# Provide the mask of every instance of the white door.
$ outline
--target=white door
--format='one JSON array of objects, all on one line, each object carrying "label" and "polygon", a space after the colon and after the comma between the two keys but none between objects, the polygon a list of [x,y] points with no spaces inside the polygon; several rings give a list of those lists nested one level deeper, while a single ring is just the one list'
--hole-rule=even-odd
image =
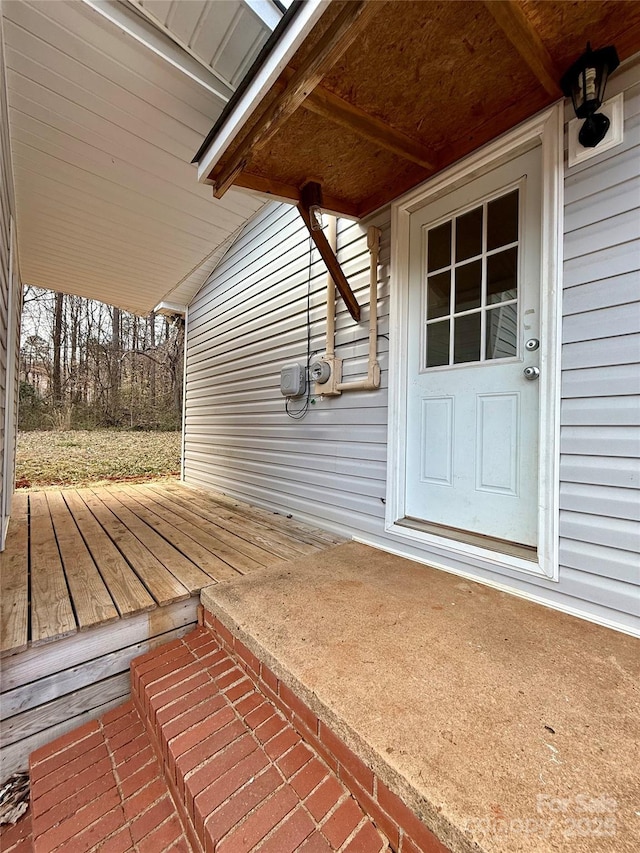
[{"label": "white door", "polygon": [[540,146],[427,204],[411,216],[405,515],[414,519],[526,545],[536,545],[538,520],[538,388],[540,295],[541,151]]}]

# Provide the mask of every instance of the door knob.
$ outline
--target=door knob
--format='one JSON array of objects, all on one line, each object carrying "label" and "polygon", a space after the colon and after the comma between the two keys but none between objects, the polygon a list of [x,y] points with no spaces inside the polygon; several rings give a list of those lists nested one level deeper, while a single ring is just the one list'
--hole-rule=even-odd
[{"label": "door knob", "polygon": [[536,380],[539,378],[540,372],[539,368],[534,366],[528,366],[523,370],[524,377],[528,380]]}]

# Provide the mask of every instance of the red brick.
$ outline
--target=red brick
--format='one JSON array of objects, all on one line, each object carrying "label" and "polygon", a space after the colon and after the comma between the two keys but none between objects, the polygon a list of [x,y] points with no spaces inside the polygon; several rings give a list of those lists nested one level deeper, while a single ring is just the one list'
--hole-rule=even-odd
[{"label": "red brick", "polygon": [[224,698],[219,694],[209,697],[198,704],[193,706],[189,711],[179,716],[162,726],[162,736],[166,741],[170,741],[174,738],[185,732],[205,719],[209,716],[214,715],[226,706]]},{"label": "red brick", "polygon": [[[100,726],[98,721],[91,721],[58,738],[52,742],[34,751],[30,757],[30,763],[33,768],[51,758],[62,751],[65,755],[74,751],[69,747],[78,746],[80,742],[86,738],[99,732]],[[77,752],[70,757],[75,758],[78,754]]]},{"label": "red brick", "polygon": [[227,688],[244,678],[244,672],[236,665],[235,665],[223,674],[214,677],[214,681],[220,690]]},{"label": "red brick", "polygon": [[216,853],[247,853],[273,829],[295,806],[298,800],[291,788],[287,786],[278,790],[253,812],[230,834],[222,841],[217,849]]},{"label": "red brick", "polygon": [[75,791],[56,789],[46,796],[34,801],[34,830],[38,836],[56,824],[69,818],[79,810],[107,792],[111,789],[116,791],[116,784],[109,767],[108,774],[98,773],[98,779],[93,773],[94,779],[83,784],[83,777],[76,777]]},{"label": "red brick", "polygon": [[101,718],[102,725],[105,727],[107,726],[121,717],[126,715],[135,708],[133,701],[130,700],[105,713]]},{"label": "red brick", "polygon": [[265,743],[285,729],[290,727],[286,720],[279,716],[274,714],[267,721],[256,728],[254,733],[256,737],[261,743]]},{"label": "red brick", "polygon": [[340,847],[358,825],[362,819],[363,815],[361,809],[353,799],[350,798],[341,804],[321,828],[322,832],[331,844],[336,848]]},{"label": "red brick", "polygon": [[66,778],[65,767],[87,752],[105,743],[101,732],[95,731],[83,740],[79,742],[67,747],[60,752],[54,754],[34,766],[33,754],[30,761],[31,768],[37,767],[37,775],[41,778],[52,774],[55,779],[55,784]]},{"label": "red brick", "polygon": [[198,766],[209,760],[218,752],[243,734],[246,730],[239,720],[235,720],[228,725],[213,734],[179,757],[176,764],[183,777]]},{"label": "red brick", "polygon": [[264,701],[259,705],[244,716],[245,723],[252,729],[254,729],[269,719],[274,715],[275,711],[273,707],[269,702]]},{"label": "red brick", "polygon": [[255,692],[255,687],[253,683],[250,679],[246,678],[238,683],[223,691],[228,701],[234,703],[240,700],[250,693]]},{"label": "red brick", "polygon": [[149,689],[150,686],[172,674],[175,674],[181,667],[186,666],[193,662],[193,655],[184,647],[182,646],[173,653],[168,654],[155,661],[142,671],[137,669],[138,678],[137,682],[140,688]]},{"label": "red brick", "polygon": [[159,714],[164,711],[166,717],[167,709],[171,709],[181,700],[190,695],[199,688],[210,685],[210,681],[205,672],[196,672],[173,687],[158,694],[150,697],[149,705],[151,722],[157,721]]},{"label": "red brick", "polygon": [[[390,841],[394,850],[398,849],[400,837],[399,829],[397,824],[380,806],[377,800],[372,797],[352,778],[347,782],[349,789],[358,801],[366,814],[369,815],[377,827]],[[346,777],[348,772],[343,771]],[[378,780],[378,787],[381,783]]]},{"label": "red brick", "polygon": [[333,853],[333,849],[321,833],[316,831],[299,846],[297,853]]},{"label": "red brick", "polygon": [[156,726],[164,725],[177,718],[184,713],[193,709],[202,702],[212,698],[218,694],[217,690],[205,674],[201,674],[190,679],[188,685],[185,683],[185,693],[178,699],[172,703],[159,709],[156,713]]},{"label": "red brick", "polygon": [[130,702],[128,711],[117,718],[107,722],[101,717],[102,729],[105,737],[108,738],[127,728],[134,722],[139,719],[138,713],[132,702]]},{"label": "red brick", "polygon": [[295,727],[302,737],[304,741],[306,741],[331,769],[335,773],[337,773],[338,767],[338,763],[333,755],[319,738],[316,733],[312,732],[299,718],[295,722]]},{"label": "red brick", "polygon": [[21,818],[14,825],[8,824],[0,825],[0,849],[5,853],[31,853],[32,849],[32,816],[30,807]]},{"label": "red brick", "polygon": [[377,794],[379,804],[416,844],[425,853],[446,853],[446,849],[429,829],[412,810],[408,808],[400,798],[388,789],[389,788],[378,780]]},{"label": "red brick", "polygon": [[[202,672],[202,664],[198,661],[194,661],[190,656],[189,659],[175,665],[168,665],[169,671],[161,677],[159,677],[152,682],[145,685],[144,690],[148,702],[152,697],[156,697],[156,702],[165,700],[170,701],[175,697],[172,692],[168,692],[178,685],[180,685],[194,675]],[[168,696],[160,698],[159,694],[168,693]]]},{"label": "red brick", "polygon": [[263,843],[259,848],[260,853],[293,853],[299,849],[300,844],[314,831],[315,827],[310,817],[300,806],[294,810],[291,814]]},{"label": "red brick", "polygon": [[417,847],[409,837],[403,834],[400,847],[400,853],[421,853],[420,849]]},{"label": "red brick", "polygon": [[123,826],[124,818],[121,807],[117,806],[106,814],[99,820],[71,840],[66,842],[63,848],[64,853],[86,853],[97,844],[107,837],[116,832],[119,828]]},{"label": "red brick", "polygon": [[231,670],[237,669],[240,676],[242,672],[233,659],[226,653],[226,652],[221,651],[219,655],[217,654],[210,660],[203,661],[207,666],[207,673],[210,678],[215,680]]},{"label": "red brick", "polygon": [[60,771],[44,776],[39,776],[39,770],[31,784],[31,798],[32,800],[42,795],[70,777],[78,774],[86,768],[96,763],[102,759],[108,757],[107,747],[105,743],[101,741],[95,748],[83,753],[75,759],[67,764]]},{"label": "red brick", "polygon": [[174,814],[174,805],[169,795],[165,793],[164,798],[155,804],[146,812],[131,822],[130,827],[133,840],[137,843],[152,832],[166,820]]},{"label": "red brick", "polygon": [[[134,846],[128,826],[125,826],[99,845],[99,853],[134,853]],[[119,815],[117,809],[115,816]]]},{"label": "red brick", "polygon": [[120,787],[121,793],[124,798],[131,797],[155,779],[160,777],[159,767],[156,761],[148,763],[142,768],[121,782]]},{"label": "red brick", "polygon": [[163,644],[159,647],[151,650],[135,658],[131,663],[132,668],[141,673],[145,671],[157,661],[177,650],[182,649],[184,645],[182,639],[178,638]]},{"label": "red brick", "polygon": [[235,740],[225,749],[217,754],[210,760],[193,772],[185,783],[188,796],[192,799],[198,794],[249,754],[257,750],[257,745],[247,732]]},{"label": "red brick", "polygon": [[318,728],[318,721],[317,717],[314,713],[287,685],[280,683],[279,695],[289,708],[302,719],[306,726],[313,732],[317,732]]},{"label": "red brick", "polygon": [[174,815],[157,829],[139,841],[137,846],[139,853],[158,853],[177,840],[183,835],[183,830],[177,815]]},{"label": "red brick", "polygon": [[373,786],[374,774],[358,756],[337,736],[322,722],[319,723],[319,735],[321,740],[327,747],[335,757],[357,780],[370,794],[373,794]]},{"label": "red brick", "polygon": [[165,853],[193,853],[192,848],[189,844],[184,836],[176,841]]},{"label": "red brick", "polygon": [[[191,650],[193,651],[202,645],[211,642],[212,637],[210,632],[203,627],[201,622],[199,626],[190,632],[182,638],[182,642]],[[203,613],[202,605],[198,605],[198,613]]]},{"label": "red brick", "polygon": [[219,635],[230,647],[234,647],[234,637],[230,631],[223,625],[217,617],[214,617],[213,622],[213,626],[215,633]]},{"label": "red brick", "polygon": [[203,825],[211,813],[220,806],[237,791],[265,768],[269,763],[267,758],[261,750],[255,750],[225,772],[211,784],[196,796],[193,805],[196,829],[201,839],[203,835]]},{"label": "red brick", "polygon": [[78,774],[58,778],[55,787],[35,799],[39,813],[46,811],[52,805],[74,794],[84,786],[92,783],[107,773],[111,777],[114,788],[115,782],[111,770],[111,763],[107,754],[95,763],[84,769]]},{"label": "red brick", "polygon": [[123,781],[127,779],[151,762],[155,762],[155,754],[148,740],[145,748],[140,751],[127,760],[120,764],[116,769],[116,776],[119,780]]},{"label": "red brick", "polygon": [[300,735],[291,727],[289,726],[274,737],[263,746],[268,755],[274,760],[281,756],[293,746],[300,741]]},{"label": "red brick", "polygon": [[256,692],[241,699],[235,706],[237,713],[244,717],[263,703],[265,698]]},{"label": "red brick", "polygon": [[113,752],[143,734],[145,730],[139,716],[136,713],[136,718],[134,722],[126,728],[118,732],[107,738],[107,745],[110,751]]},{"label": "red brick", "polygon": [[321,781],[327,777],[329,771],[317,758],[313,758],[312,761],[296,774],[290,781],[290,783],[298,795],[302,798],[306,797],[309,793],[319,785]]},{"label": "red brick", "polygon": [[380,853],[383,849],[384,841],[371,822],[367,821],[358,831],[354,837],[346,847],[344,853]]},{"label": "red brick", "polygon": [[260,662],[256,656],[239,640],[236,637],[234,648],[236,653],[257,676],[260,671]]},{"label": "red brick", "polygon": [[344,788],[332,774],[322,784],[318,789],[305,800],[305,805],[316,820],[320,822],[345,794]]},{"label": "red brick", "polygon": [[162,778],[157,777],[148,784],[129,798],[125,800],[123,807],[126,819],[131,821],[167,794],[167,788],[166,784]]},{"label": "red brick", "polygon": [[[210,706],[210,712],[199,719],[190,727],[182,730],[182,732],[171,739],[169,746],[172,755],[176,758],[231,722],[237,719],[230,707],[219,702],[212,702]],[[218,709],[214,710],[212,706],[217,705]]]},{"label": "red brick", "polygon": [[260,670],[260,678],[274,693],[278,693],[278,679],[274,673],[262,662]]},{"label": "red brick", "polygon": [[145,750],[149,745],[149,739],[146,732],[138,736],[121,747],[112,751],[112,757],[115,764],[117,766],[130,759],[139,753]]},{"label": "red brick", "polygon": [[284,775],[288,779],[301,768],[310,761],[313,756],[311,751],[306,744],[299,742],[295,747],[280,758],[277,763]]},{"label": "red brick", "polygon": [[213,849],[219,840],[225,835],[254,808],[279,787],[282,781],[280,776],[274,767],[269,767],[265,772],[256,777],[243,788],[235,793],[231,798],[206,819],[204,826],[207,853]]},{"label": "red brick", "polygon": [[58,825],[53,827],[40,835],[38,846],[43,850],[53,850],[70,839],[78,835],[86,828],[110,811],[120,805],[120,799],[116,790],[112,790],[84,808],[78,811]]}]

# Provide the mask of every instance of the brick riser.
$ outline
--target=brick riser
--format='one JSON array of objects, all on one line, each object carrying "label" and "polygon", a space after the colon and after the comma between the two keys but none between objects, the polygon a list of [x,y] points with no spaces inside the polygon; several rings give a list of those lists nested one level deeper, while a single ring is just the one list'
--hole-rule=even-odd
[{"label": "brick riser", "polygon": [[269,701],[278,708],[301,736],[328,765],[360,804],[363,810],[386,837],[394,853],[451,853],[418,817],[350,748],[325,725],[308,706],[263,663],[211,613],[203,611],[200,618],[224,651],[232,658]]},{"label": "brick riser", "polygon": [[33,842],[34,853],[189,853],[366,853],[382,853],[391,847],[400,853],[448,853],[420,820],[265,666],[221,624],[207,615],[207,625],[136,660],[131,666],[133,700],[34,753],[31,758]]},{"label": "brick riser", "polygon": [[258,689],[233,657],[208,630],[201,628],[134,661],[131,666],[133,699],[164,769],[165,777],[186,826],[192,849],[209,853],[292,853],[297,850],[303,853],[383,853],[389,845],[328,765],[309,747],[287,719]]}]

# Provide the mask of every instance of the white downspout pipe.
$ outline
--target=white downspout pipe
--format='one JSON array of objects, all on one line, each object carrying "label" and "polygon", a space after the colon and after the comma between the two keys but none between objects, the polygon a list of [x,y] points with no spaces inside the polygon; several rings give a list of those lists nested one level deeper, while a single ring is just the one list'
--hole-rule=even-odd
[{"label": "white downspout pipe", "polygon": [[[379,389],[381,376],[379,363],[377,359],[377,321],[378,271],[380,240],[381,232],[379,228],[370,225],[367,234],[367,243],[370,255],[370,292],[369,315],[369,345],[368,366],[366,379],[337,383],[336,390],[340,392],[361,390],[365,391]],[[329,346],[329,323],[327,329],[327,350]],[[331,314],[333,327],[335,323],[334,310]],[[330,341],[333,349],[333,334]],[[335,289],[333,295],[335,307]]]},{"label": "white downspout pipe", "polygon": [[[326,333],[326,356],[332,360],[335,356],[335,284],[330,273],[327,273],[327,287],[326,296],[327,310]],[[328,231],[327,238],[330,246],[335,254],[337,250],[337,219],[333,216],[328,216]]]}]

